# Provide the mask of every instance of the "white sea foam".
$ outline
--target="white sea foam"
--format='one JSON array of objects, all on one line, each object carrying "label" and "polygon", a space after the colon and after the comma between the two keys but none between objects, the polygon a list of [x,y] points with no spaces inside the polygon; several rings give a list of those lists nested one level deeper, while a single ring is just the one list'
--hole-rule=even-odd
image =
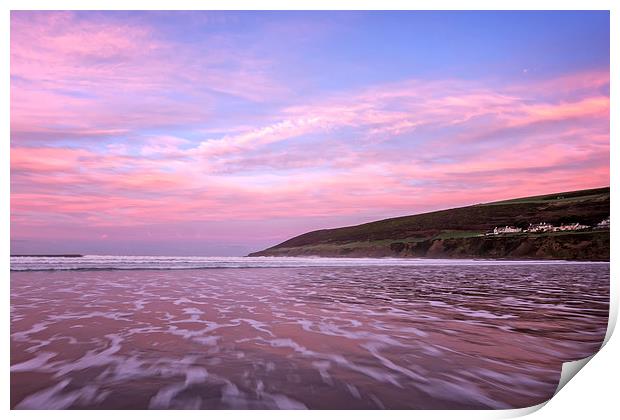
[{"label": "white sea foam", "polygon": [[161,256],[111,256],[88,255],[81,257],[11,257],[10,267],[12,271],[67,270],[124,270],[147,269],[159,270],[182,269],[237,268],[311,267],[418,266],[441,266],[497,265],[584,264],[581,262],[549,261],[474,260],[395,258],[330,258],[308,257],[183,257]]},{"label": "white sea foam", "polygon": [[[334,260],[349,266],[322,267],[290,266],[236,270],[128,271],[27,271],[11,273],[11,296],[12,392],[16,393],[14,408],[122,408],[130,401],[133,408],[359,408],[501,408],[531,405],[553,394],[561,361],[584,357],[599,349],[607,327],[609,266],[560,263],[527,263],[406,260],[406,266],[363,266],[364,260]],[[395,260],[371,260],[383,265]]]}]

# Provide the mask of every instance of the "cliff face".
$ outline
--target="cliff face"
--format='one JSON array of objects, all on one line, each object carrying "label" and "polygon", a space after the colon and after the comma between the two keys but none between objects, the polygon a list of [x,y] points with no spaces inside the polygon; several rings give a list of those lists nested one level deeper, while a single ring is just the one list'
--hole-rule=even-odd
[{"label": "cliff face", "polygon": [[401,257],[434,258],[499,258],[524,259],[609,260],[609,229],[544,233],[521,233],[486,236],[485,233],[497,226],[509,225],[526,227],[531,223],[547,222],[556,225],[575,222],[594,226],[609,215],[609,188],[602,188],[517,199],[378,221],[356,226],[310,232],[288,240],[271,248],[251,254],[249,256],[313,256],[336,257]]},{"label": "cliff face", "polygon": [[485,236],[464,238],[440,239],[431,239],[414,242],[397,241],[387,244],[376,244],[370,243],[363,245],[350,244],[328,247],[315,246],[274,248],[249,255],[252,256],[310,256],[333,257],[402,257],[425,258],[480,258],[503,259],[550,259],[604,261],[609,260],[609,231],[566,234],[559,236],[535,236],[517,235],[509,237],[489,237]]}]

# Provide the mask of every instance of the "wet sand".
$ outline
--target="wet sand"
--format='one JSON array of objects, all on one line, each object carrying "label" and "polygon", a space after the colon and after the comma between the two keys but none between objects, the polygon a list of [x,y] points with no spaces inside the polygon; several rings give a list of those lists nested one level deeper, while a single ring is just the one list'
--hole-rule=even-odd
[{"label": "wet sand", "polygon": [[561,363],[590,355],[599,348],[606,332],[609,296],[609,265],[556,264],[508,266],[334,267],[176,270],[11,272],[11,408],[36,408],[155,409],[178,408],[194,409],[261,408],[368,409],[516,408],[534,405],[551,398],[559,380]]}]

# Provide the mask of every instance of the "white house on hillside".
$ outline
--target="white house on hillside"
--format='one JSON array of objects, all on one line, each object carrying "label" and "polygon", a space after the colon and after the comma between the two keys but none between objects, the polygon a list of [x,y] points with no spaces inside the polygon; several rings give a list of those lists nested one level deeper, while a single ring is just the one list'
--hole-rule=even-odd
[{"label": "white house on hillside", "polygon": [[503,227],[495,227],[493,233],[493,234],[498,235],[496,234],[511,233],[517,233],[522,232],[522,229],[517,227],[511,226],[507,226]]},{"label": "white house on hillside", "polygon": [[544,223],[532,224],[530,224],[527,230],[527,232],[546,232],[553,231],[554,227],[551,224],[542,222]]},{"label": "white house on hillside", "polygon": [[561,226],[554,229],[554,230],[561,231],[570,231],[581,230],[589,228],[590,227],[586,225],[582,225],[578,223],[572,223],[574,224],[565,225],[561,225]]},{"label": "white house on hillside", "polygon": [[599,228],[609,228],[610,226],[610,217],[607,217],[607,218],[598,223],[596,227]]}]

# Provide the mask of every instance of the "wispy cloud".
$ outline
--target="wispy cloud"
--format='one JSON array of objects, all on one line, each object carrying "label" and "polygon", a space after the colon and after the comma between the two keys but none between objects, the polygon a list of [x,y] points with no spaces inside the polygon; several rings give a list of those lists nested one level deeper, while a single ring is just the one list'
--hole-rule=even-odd
[{"label": "wispy cloud", "polygon": [[609,72],[604,69],[569,71],[554,77],[517,80],[412,77],[320,90],[303,95],[305,85],[295,78],[283,79],[272,70],[287,64],[266,56],[210,33],[196,42],[181,42],[147,21],[60,12],[47,13],[13,12],[11,20],[11,230],[17,239],[65,235],[114,238],[123,229],[135,235],[148,230],[164,238],[177,228],[189,235],[186,226],[230,226],[233,241],[254,233],[271,238],[336,223],[346,223],[524,195],[607,185],[609,180]]},{"label": "wispy cloud", "polygon": [[60,139],[67,136],[84,138],[92,132],[108,135],[155,127],[203,123],[210,120],[216,99],[221,95],[259,103],[286,93],[286,88],[269,77],[270,62],[266,59],[203,40],[201,44],[189,46],[166,38],[153,27],[135,22],[127,23],[117,19],[81,19],[71,12],[13,12],[11,22],[11,125],[13,138],[24,141],[35,139]]}]

